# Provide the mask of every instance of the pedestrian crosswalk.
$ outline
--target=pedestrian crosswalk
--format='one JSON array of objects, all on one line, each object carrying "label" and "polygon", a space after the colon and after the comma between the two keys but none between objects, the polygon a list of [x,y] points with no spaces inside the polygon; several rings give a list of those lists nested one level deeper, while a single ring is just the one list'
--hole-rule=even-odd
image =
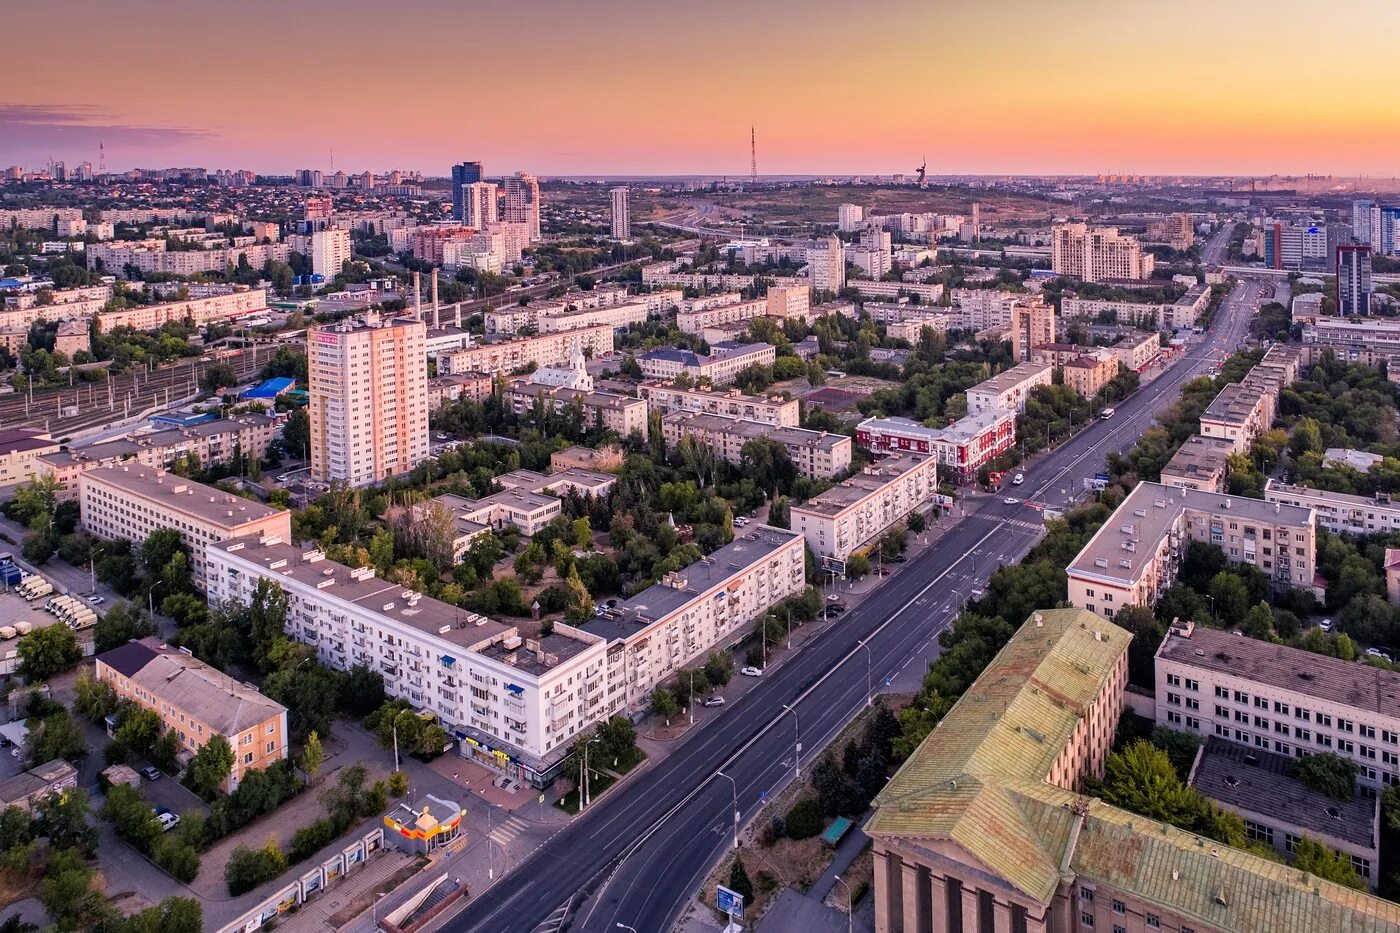
[{"label": "pedestrian crosswalk", "polygon": [[517,816],[510,816],[500,823],[493,826],[489,833],[490,838],[498,845],[504,846],[527,829],[527,824]]},{"label": "pedestrian crosswalk", "polygon": [[1035,522],[1019,519],[998,518],[984,515],[976,515],[975,518],[1003,526],[1010,526],[1027,530],[1039,532],[1044,530],[1044,524],[1040,522]]}]

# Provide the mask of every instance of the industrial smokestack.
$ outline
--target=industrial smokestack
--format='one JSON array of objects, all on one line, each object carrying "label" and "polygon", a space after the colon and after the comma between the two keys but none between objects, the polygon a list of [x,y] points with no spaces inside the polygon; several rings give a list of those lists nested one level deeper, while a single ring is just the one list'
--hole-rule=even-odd
[{"label": "industrial smokestack", "polygon": [[433,326],[436,330],[440,325],[439,316],[439,273],[436,267],[432,270],[431,285],[431,300],[433,315]]},{"label": "industrial smokestack", "polygon": [[413,305],[415,316],[420,320],[422,319],[421,308],[421,272],[415,271],[413,275]]}]

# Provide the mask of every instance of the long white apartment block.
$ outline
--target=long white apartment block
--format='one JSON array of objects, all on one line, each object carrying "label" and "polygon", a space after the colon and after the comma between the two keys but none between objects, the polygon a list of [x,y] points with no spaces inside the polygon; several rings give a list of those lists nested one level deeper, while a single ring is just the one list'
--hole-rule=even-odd
[{"label": "long white apartment block", "polygon": [[93,536],[109,540],[126,539],[138,547],[152,532],[171,528],[179,532],[182,543],[189,549],[192,582],[204,591],[210,566],[209,548],[224,540],[268,534],[289,536],[291,513],[150,467],[137,464],[113,464],[82,472],[77,482],[81,525]]},{"label": "long white apartment block", "polygon": [[927,506],[936,494],[938,457],[929,454],[901,453],[886,458],[803,503],[790,507],[791,527],[802,534],[816,557],[844,561],[854,552],[874,542],[910,514]]},{"label": "long white apartment block", "polygon": [[1053,367],[1048,363],[1023,362],[966,390],[968,415],[982,414],[995,411],[1023,412],[1028,398],[1035,387],[1052,385],[1053,379]]},{"label": "long white apartment block", "polygon": [[767,439],[783,446],[793,463],[804,476],[815,479],[830,479],[846,471],[851,465],[853,442],[849,436],[794,427],[777,427],[753,421],[693,412],[677,412],[664,416],[662,422],[662,432],[668,448],[675,448],[686,436],[708,446],[722,459],[733,464],[741,463],[743,446],[752,440]]},{"label": "long white apartment block", "polygon": [[330,560],[312,544],[294,545],[284,538],[269,536],[229,543],[211,550],[210,598],[247,601],[261,578],[276,581],[289,597],[287,634],[315,648],[320,662],[341,671],[361,664],[383,675],[386,695],[407,700],[417,709],[431,711],[462,744],[464,752],[483,749],[488,765],[541,784],[566,756],[573,738],[582,730],[624,708],[622,682],[609,683],[605,639],[559,623],[551,634],[525,639],[518,628],[477,615],[377,577],[372,567],[354,569]]},{"label": "long white apartment block", "polygon": [[649,381],[638,385],[638,396],[645,401],[649,411],[665,415],[679,411],[711,414],[759,422],[775,426],[798,426],[800,421],[800,405],[798,401],[780,396],[762,396],[745,394],[737,389],[719,390],[702,387],[685,388],[669,382]]},{"label": "long white apartment block", "polygon": [[1400,674],[1295,648],[1183,622],[1173,626],[1156,653],[1156,720],[1161,725],[1297,758],[1305,754],[1334,753],[1356,762],[1359,782],[1370,789],[1400,783]]},{"label": "long white apartment block", "polygon": [[564,332],[544,334],[532,337],[489,339],[461,350],[442,354],[438,358],[439,374],[451,374],[469,372],[495,373],[512,371],[534,365],[541,367],[556,365],[570,358],[576,347],[583,352],[599,356],[613,352],[615,345],[615,329],[609,324],[595,324]]},{"label": "long white apartment block", "polygon": [[1318,525],[1334,533],[1362,536],[1400,531],[1400,504],[1392,502],[1392,497],[1386,493],[1378,493],[1373,497],[1347,494],[1283,483],[1270,478],[1265,485],[1265,501],[1288,506],[1311,509],[1315,514]]},{"label": "long white apartment block", "polygon": [[268,305],[266,289],[252,288],[226,294],[145,305],[98,313],[96,317],[97,329],[102,332],[125,326],[140,330],[156,329],[168,322],[182,323],[189,320],[200,326],[213,322],[245,316],[267,309]]}]

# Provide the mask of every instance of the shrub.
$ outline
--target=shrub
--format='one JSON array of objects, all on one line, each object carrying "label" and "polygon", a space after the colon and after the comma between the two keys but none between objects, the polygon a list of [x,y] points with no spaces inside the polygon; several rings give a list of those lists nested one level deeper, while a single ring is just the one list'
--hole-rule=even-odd
[{"label": "shrub", "polygon": [[390,775],[388,787],[391,794],[395,797],[400,797],[407,793],[409,786],[409,780],[405,771],[397,770]]},{"label": "shrub", "polygon": [[820,803],[814,799],[806,799],[793,806],[785,816],[787,835],[795,841],[814,837],[824,830],[824,818]]}]

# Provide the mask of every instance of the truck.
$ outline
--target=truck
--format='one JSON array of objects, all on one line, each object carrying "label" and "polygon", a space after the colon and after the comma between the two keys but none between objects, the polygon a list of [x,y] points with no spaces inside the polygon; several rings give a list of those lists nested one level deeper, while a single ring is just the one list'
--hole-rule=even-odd
[{"label": "truck", "polygon": [[0,564],[0,582],[7,586],[14,586],[24,579],[25,574],[18,566],[13,563]]}]

